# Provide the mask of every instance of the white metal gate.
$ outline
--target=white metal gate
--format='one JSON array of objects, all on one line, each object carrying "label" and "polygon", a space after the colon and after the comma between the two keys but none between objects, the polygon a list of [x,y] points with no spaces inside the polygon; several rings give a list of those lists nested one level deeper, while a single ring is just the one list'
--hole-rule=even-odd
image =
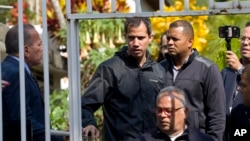
[{"label": "white metal gate", "polygon": [[[181,11],[167,12],[164,11],[164,0],[152,0],[152,4],[155,1],[159,1],[159,12],[145,12],[141,11],[141,4],[144,0],[134,0],[136,9],[134,13],[118,13],[116,10],[116,0],[110,0],[112,5],[110,13],[94,13],[92,9],[92,5],[91,0],[86,0],[87,4],[87,12],[79,14],[71,13],[71,0],[66,0],[67,33],[68,68],[69,88],[70,126],[69,134],[71,141],[82,141],[81,113],[81,96],[80,73],[79,50],[79,31],[78,20],[83,19],[93,19],[116,18],[121,18],[137,16],[150,17],[178,16],[185,16],[214,15],[239,14],[245,14],[250,13],[250,0],[235,0],[228,2],[216,2],[213,0],[208,0],[208,9],[204,10],[190,10],[189,3],[191,2],[188,0],[184,0],[184,10]],[[49,82],[48,55],[47,29],[45,28],[43,30],[44,56],[44,82]],[[49,113],[49,83],[44,83],[45,108],[45,112]],[[50,132],[49,120],[49,114],[46,114],[45,118],[46,122],[46,141],[50,141],[50,134],[58,134],[65,133],[60,131],[56,132]],[[42,0],[42,15],[43,21],[42,26],[47,27],[46,6],[46,0]],[[23,68],[24,68],[23,60],[24,62],[23,56],[20,56],[20,84],[24,84],[24,78],[21,77],[24,76]],[[18,0],[19,17],[22,17],[23,13],[22,4],[22,0]],[[25,129],[25,112],[21,112],[21,125],[22,129]],[[21,97],[21,111],[25,111],[25,101],[24,97]],[[22,130],[22,141],[26,141],[26,130]],[[2,122],[0,122],[0,141],[2,141]],[[23,46],[20,42],[20,55],[24,54],[23,53]],[[23,24],[21,18],[18,18],[19,26],[21,28]],[[22,96],[24,96],[25,90],[21,89]],[[19,28],[20,32],[18,33],[23,33],[23,29]],[[21,36],[19,36],[19,41],[23,40]],[[2,114],[0,117],[0,121],[2,121]],[[2,102],[0,99],[0,103]]]}]

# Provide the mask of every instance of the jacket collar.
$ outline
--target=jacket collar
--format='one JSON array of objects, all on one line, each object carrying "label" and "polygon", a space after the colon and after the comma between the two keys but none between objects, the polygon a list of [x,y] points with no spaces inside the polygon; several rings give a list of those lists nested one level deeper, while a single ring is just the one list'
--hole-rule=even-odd
[{"label": "jacket collar", "polygon": [[[189,133],[190,135],[189,131],[189,127],[188,127],[184,130],[183,134],[182,134],[178,137],[175,139],[178,140],[176,139],[180,140],[184,140],[188,139]],[[169,136],[161,132],[159,128],[157,128],[156,134],[159,134],[157,136],[161,138],[159,139],[165,139],[170,141],[171,140]]]},{"label": "jacket collar", "polygon": [[[114,56],[119,56],[119,57],[124,59],[127,63],[130,62],[131,62],[131,64],[138,66],[137,60],[132,56],[128,55],[127,51],[128,47],[129,46],[123,46],[121,50],[117,52],[116,52]],[[146,68],[150,67],[157,62],[153,61],[151,57],[150,58],[150,54],[148,50],[147,49],[146,56],[146,61],[142,67],[142,68]]]},{"label": "jacket collar", "polygon": [[[191,62],[192,64],[192,62],[195,58],[195,57],[199,55],[199,52],[194,48],[193,47],[193,52],[189,55],[188,59],[184,65],[183,64],[182,69],[186,68]],[[166,59],[170,65],[171,66],[173,67],[174,65],[172,59],[172,57],[168,54],[165,55]]]}]

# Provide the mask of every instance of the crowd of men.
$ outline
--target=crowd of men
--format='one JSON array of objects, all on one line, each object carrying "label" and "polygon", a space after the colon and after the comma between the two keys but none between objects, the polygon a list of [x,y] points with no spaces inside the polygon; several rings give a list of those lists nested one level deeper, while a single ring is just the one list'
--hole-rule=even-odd
[{"label": "crowd of men", "polygon": [[[131,17],[126,19],[124,26],[126,44],[111,58],[103,62],[99,65],[82,96],[82,130],[83,136],[90,136],[91,140],[96,140],[101,135],[103,141],[176,141],[233,141],[239,139],[235,133],[239,129],[250,129],[250,65],[248,65],[250,61],[250,23],[247,23],[240,39],[240,46],[241,60],[231,51],[225,51],[226,59],[228,66],[221,73],[215,63],[200,55],[198,51],[193,47],[194,37],[194,31],[191,23],[185,20],[178,20],[171,23],[168,29],[163,35],[161,39],[161,57],[157,62],[152,59],[148,50],[148,47],[153,38],[151,23],[149,17]],[[42,59],[42,42],[37,32],[31,24],[24,24],[25,85],[26,91],[25,95],[26,103],[26,115],[32,126],[32,135],[33,141],[45,141],[45,136],[44,109],[43,100],[39,87],[30,70],[30,66],[35,66],[40,64]],[[16,25],[7,32],[5,41],[7,57],[2,62],[2,73],[3,120],[10,122],[20,120],[20,108],[19,61],[18,38],[18,26]],[[103,128],[100,133],[93,113],[102,106],[104,118]],[[57,141],[64,140],[63,137],[51,136],[51,141]]]}]

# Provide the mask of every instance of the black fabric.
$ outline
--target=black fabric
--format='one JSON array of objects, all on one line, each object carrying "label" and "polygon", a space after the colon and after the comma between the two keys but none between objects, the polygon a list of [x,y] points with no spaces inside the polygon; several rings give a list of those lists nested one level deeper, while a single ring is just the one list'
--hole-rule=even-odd
[{"label": "black fabric", "polygon": [[[211,137],[208,135],[199,131],[199,130],[191,128],[187,128],[183,133],[183,134],[175,139],[175,141],[213,141],[212,137]],[[158,129],[153,131],[152,132],[143,134],[143,135],[135,140],[136,141],[171,141],[169,137],[165,134],[159,131],[161,130]]]},{"label": "black fabric", "polygon": [[174,65],[171,56],[167,54],[165,60],[160,64],[165,68],[166,72],[167,80],[167,85],[172,85],[180,88],[184,90],[187,103],[188,111],[189,109],[187,120],[188,125],[193,128],[199,129],[201,131],[210,135],[217,141],[223,141],[223,135],[225,127],[226,119],[225,115],[226,115],[225,108],[226,104],[225,103],[225,93],[223,83],[220,72],[217,66],[213,63],[207,59],[199,55],[198,51],[194,49],[193,53],[189,56],[188,60],[180,69],[176,77],[175,81],[173,81],[173,69]]},{"label": "black fabric", "polygon": [[[245,104],[240,104],[234,108],[231,113],[228,120],[228,126],[227,126],[229,133],[229,141],[249,141],[250,137],[250,108],[245,106],[243,105]],[[246,129],[247,133],[245,134],[241,134],[241,130],[243,129]],[[236,130],[238,130],[240,134],[239,133],[238,135]]]},{"label": "black fabric", "polygon": [[[20,120],[4,120],[3,123],[3,141],[21,141],[21,125]],[[29,120],[27,121],[26,122],[26,141],[33,141],[32,126],[32,124],[30,120]]]},{"label": "black fabric", "polygon": [[140,67],[135,59],[127,54],[127,47],[124,47],[121,51],[117,52],[114,57],[103,62],[97,69],[91,80],[89,85],[82,98],[82,117],[83,127],[90,125],[97,125],[93,114],[101,105],[104,113],[103,134],[103,141],[128,141],[137,137],[142,134],[156,128],[156,118],[153,112],[157,95],[161,88],[165,87],[165,75],[164,68],[159,64],[155,62],[148,57],[144,65]]}]

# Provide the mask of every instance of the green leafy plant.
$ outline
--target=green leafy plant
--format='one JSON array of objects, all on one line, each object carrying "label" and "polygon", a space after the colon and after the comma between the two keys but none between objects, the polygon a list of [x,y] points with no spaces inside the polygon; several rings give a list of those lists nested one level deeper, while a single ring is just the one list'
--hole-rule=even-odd
[{"label": "green leafy plant", "polygon": [[58,130],[67,130],[68,128],[69,111],[69,107],[68,102],[69,104],[68,97],[68,90],[54,90],[50,96],[50,116],[52,127],[53,129]]},{"label": "green leafy plant", "polygon": [[[68,90],[54,90],[50,96],[50,118],[51,124],[53,129],[57,130],[61,130],[65,131],[69,129],[69,103],[68,94]],[[103,115],[102,108],[99,108],[94,114],[97,124],[98,129],[100,130],[102,129],[103,121]]]},{"label": "green leafy plant", "polygon": [[[207,22],[207,24],[210,30],[209,33],[206,38],[207,38],[208,42],[207,47],[203,48],[205,49],[200,53],[204,56],[208,58],[217,64],[220,69],[222,69],[226,67],[227,65],[225,59],[226,43],[225,39],[221,38],[219,38],[219,35],[218,30],[219,26],[223,26],[227,25],[236,26],[240,27],[242,34],[242,31],[246,23],[250,18],[250,14],[246,14],[244,15],[224,15],[214,16],[210,16]],[[238,57],[240,57],[240,44],[238,39],[234,38],[231,41],[231,47],[233,52],[237,54]]]}]

